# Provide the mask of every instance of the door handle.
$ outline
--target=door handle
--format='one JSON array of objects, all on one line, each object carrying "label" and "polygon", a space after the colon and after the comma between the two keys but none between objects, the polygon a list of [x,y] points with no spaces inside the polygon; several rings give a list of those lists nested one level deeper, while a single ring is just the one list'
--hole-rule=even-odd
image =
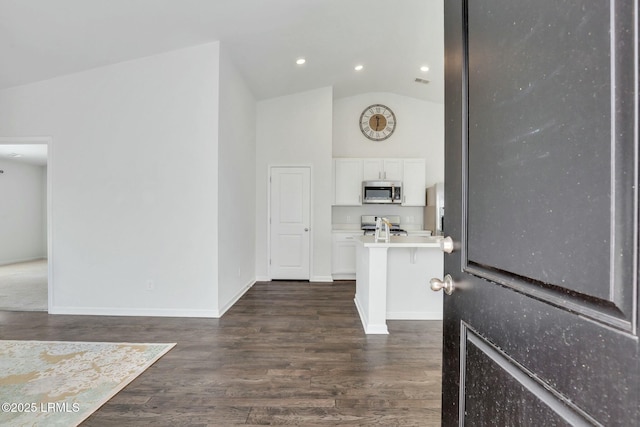
[{"label": "door handle", "polygon": [[304,231],[307,232],[309,231],[309,228],[304,228]]},{"label": "door handle", "polygon": [[451,275],[447,274],[444,278],[444,281],[437,278],[432,278],[430,281],[430,286],[433,291],[439,291],[443,289],[447,295],[451,295],[455,289],[455,285]]},{"label": "door handle", "polygon": [[442,251],[448,254],[450,254],[454,251],[455,247],[455,245],[453,239],[449,236],[448,236],[441,240],[440,244]]}]

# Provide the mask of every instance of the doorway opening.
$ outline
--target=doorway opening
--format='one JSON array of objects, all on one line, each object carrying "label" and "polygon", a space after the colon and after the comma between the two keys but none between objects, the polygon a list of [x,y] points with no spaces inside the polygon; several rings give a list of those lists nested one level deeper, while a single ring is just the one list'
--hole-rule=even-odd
[{"label": "doorway opening", "polygon": [[21,311],[48,311],[52,300],[51,266],[50,259],[51,251],[50,210],[50,169],[49,154],[51,138],[45,137],[0,137],[0,219],[0,299],[0,310]]}]

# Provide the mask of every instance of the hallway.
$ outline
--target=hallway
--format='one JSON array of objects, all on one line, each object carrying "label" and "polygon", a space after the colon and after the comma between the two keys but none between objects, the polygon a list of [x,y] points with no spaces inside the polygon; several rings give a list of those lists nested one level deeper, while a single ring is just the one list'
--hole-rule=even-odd
[{"label": "hallway", "polygon": [[0,266],[0,310],[23,311],[47,311],[48,307],[47,259],[38,260]]}]

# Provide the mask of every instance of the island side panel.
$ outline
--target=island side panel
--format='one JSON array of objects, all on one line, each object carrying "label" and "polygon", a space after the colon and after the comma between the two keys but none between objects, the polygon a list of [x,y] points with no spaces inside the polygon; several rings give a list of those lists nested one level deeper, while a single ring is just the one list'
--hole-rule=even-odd
[{"label": "island side panel", "polygon": [[386,322],[386,297],[387,275],[387,247],[370,247],[368,248],[358,244],[357,255],[356,294],[355,302],[359,312],[364,329],[366,334],[388,334]]},{"label": "island side panel", "polygon": [[362,323],[365,330],[368,323],[367,313],[369,306],[369,250],[360,241],[356,245],[356,292],[354,300],[357,309]]},{"label": "island side panel", "polygon": [[[387,295],[387,307],[386,318],[390,320],[443,320],[443,293],[430,291],[429,281],[432,277],[443,278],[443,254],[440,248],[409,248],[395,247],[388,250]],[[415,250],[415,259],[411,254]]]}]

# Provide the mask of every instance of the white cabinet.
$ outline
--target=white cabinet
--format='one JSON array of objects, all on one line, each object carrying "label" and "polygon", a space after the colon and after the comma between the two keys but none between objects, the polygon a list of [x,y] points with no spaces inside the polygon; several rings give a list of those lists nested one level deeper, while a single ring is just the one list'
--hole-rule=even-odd
[{"label": "white cabinet", "polygon": [[403,189],[403,195],[402,206],[426,206],[426,171],[425,160],[417,158],[405,159],[390,158],[386,159],[380,158],[334,158],[333,163],[333,185],[334,191],[333,206],[362,206],[362,181],[375,180],[381,180],[402,181]]},{"label": "white cabinet", "polygon": [[357,206],[362,204],[362,199],[363,163],[362,159],[346,158],[337,158],[333,160],[334,174],[334,196],[333,205],[340,206]]},{"label": "white cabinet", "polygon": [[362,235],[362,231],[334,231],[332,234],[332,276],[334,280],[355,280],[356,274],[356,241],[357,237]]},{"label": "white cabinet", "polygon": [[368,158],[363,160],[363,180],[384,180],[401,181],[403,178],[403,159],[384,159]]},{"label": "white cabinet", "polygon": [[402,206],[426,206],[426,168],[424,159],[404,159],[403,162],[403,179],[402,177],[403,189]]}]

